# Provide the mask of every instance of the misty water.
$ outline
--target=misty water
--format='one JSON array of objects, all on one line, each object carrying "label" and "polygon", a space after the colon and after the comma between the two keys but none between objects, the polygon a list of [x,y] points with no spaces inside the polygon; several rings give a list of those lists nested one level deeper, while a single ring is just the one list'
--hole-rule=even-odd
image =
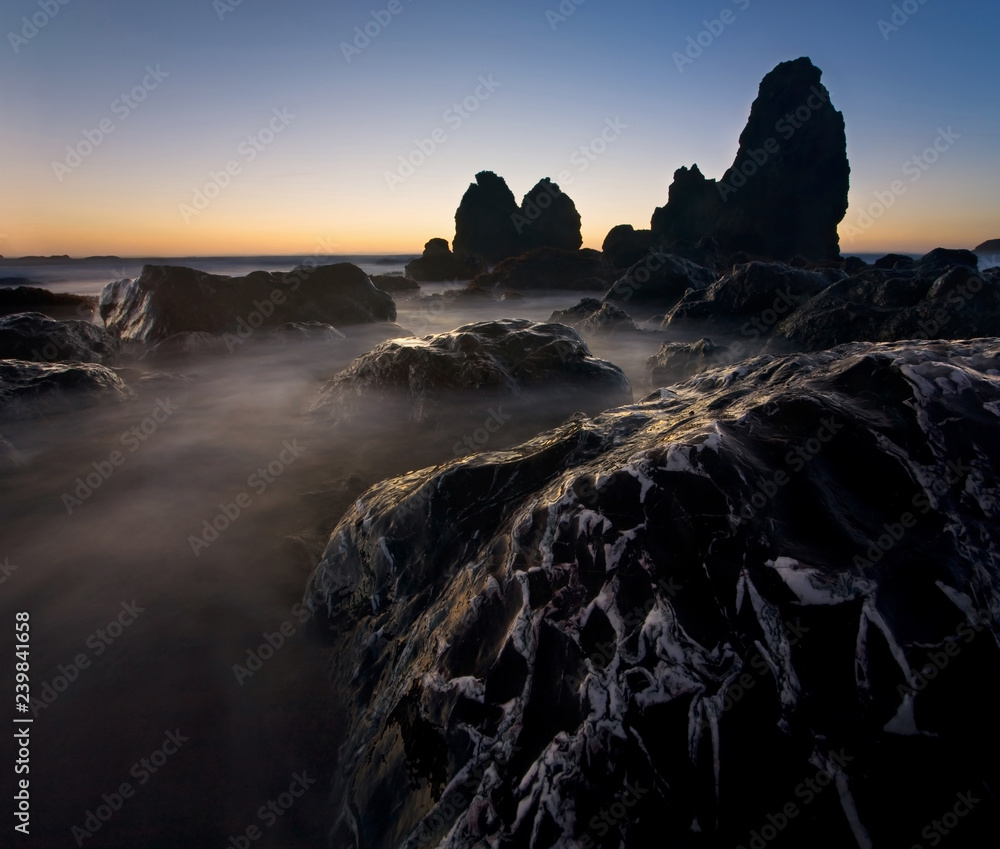
[{"label": "misty water", "polygon": [[[11,571],[1,593],[5,623],[20,609],[31,613],[33,835],[41,832],[42,845],[77,846],[71,829],[84,827],[89,813],[112,815],[84,845],[107,847],[229,846],[252,826],[262,829],[256,845],[291,847],[323,845],[332,817],[328,799],[340,742],[337,701],[324,672],[328,648],[309,631],[301,594],[337,518],[367,486],[387,477],[448,460],[462,451],[403,420],[356,421],[349,429],[309,421],[302,413],[324,381],[388,335],[380,328],[346,328],[348,339],[333,343],[304,342],[280,347],[250,343],[232,352],[150,365],[138,361],[119,371],[138,397],[123,404],[103,404],[70,414],[4,426],[2,433],[23,455],[25,466],[0,478],[1,552]],[[543,320],[595,292],[562,292],[501,302],[469,301],[440,305],[397,294],[398,325],[422,335],[498,316]],[[637,400],[651,388],[643,362],[658,349],[663,333],[592,341],[592,351],[625,369]],[[32,277],[53,290],[93,295],[116,273],[136,274],[139,268],[35,268]],[[540,396],[537,420],[520,416],[489,435],[484,451],[507,447],[554,423]],[[241,273],[254,261],[199,264],[216,273]],[[175,754],[158,754],[169,731],[184,741]],[[314,781],[301,799],[288,794],[298,775]],[[364,264],[370,274],[400,269]],[[127,781],[135,796],[116,797]],[[445,285],[429,285],[420,294],[441,292]],[[281,647],[266,651],[267,634]],[[483,420],[494,404],[483,399]],[[207,527],[229,525],[216,536]]]},{"label": "misty water", "polygon": [[[347,429],[302,414],[324,382],[390,334],[376,328],[346,328],[347,340],[272,346],[252,341],[229,353],[155,364],[130,363],[121,372],[137,399],[4,427],[2,433],[25,457],[24,467],[0,477],[0,562],[8,565],[1,598],[5,623],[20,609],[31,612],[33,834],[46,846],[73,846],[73,826],[84,828],[89,813],[111,815],[83,845],[109,847],[323,846],[332,815],[329,798],[341,737],[338,700],[325,675],[328,647],[311,629],[300,603],[305,585],[338,518],[365,488],[385,478],[451,459],[464,450],[401,419],[357,420]],[[494,317],[541,319],[599,293],[566,291],[498,301],[464,299],[446,304],[397,294],[398,326],[423,335]],[[50,263],[3,270],[4,277],[21,273],[54,290],[96,295],[105,281],[140,271],[138,263],[111,261],[80,266]],[[630,379],[636,401],[653,389],[645,363],[667,334],[652,332],[589,338],[591,352],[620,366]],[[506,448],[554,423],[542,395],[534,418],[519,415],[476,446],[484,451]],[[229,275],[295,265],[249,258],[184,263]],[[400,271],[402,266],[358,259],[368,273]],[[422,286],[421,296],[450,288],[439,284]],[[184,742],[162,749],[169,732]],[[487,418],[494,403],[484,398],[481,418]],[[259,839],[240,842],[252,826]],[[135,795],[119,798],[126,782]]]}]

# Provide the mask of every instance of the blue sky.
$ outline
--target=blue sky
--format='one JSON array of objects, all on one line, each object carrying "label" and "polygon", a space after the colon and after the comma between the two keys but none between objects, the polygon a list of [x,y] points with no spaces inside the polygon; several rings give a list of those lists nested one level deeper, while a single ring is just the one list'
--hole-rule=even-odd
[{"label": "blue sky", "polygon": [[[619,2],[371,0],[325,4],[314,0],[179,0],[159,4],[111,0],[7,0],[0,15],[0,149],[4,165],[0,253],[145,254],[309,253],[414,252],[431,236],[454,236],[453,211],[476,170],[495,170],[520,198],[539,178],[559,176],[582,214],[585,244],[596,247],[615,223],[647,227],[653,208],[664,203],[674,169],[697,162],[705,175],[719,177],[730,163],[761,77],[779,62],[807,55],[821,68],[834,105],[845,115],[852,172],[851,206],[845,224],[853,223],[897,179],[908,183],[891,208],[842,241],[843,251],[922,250],[938,245],[969,246],[1000,235],[1000,61],[996,47],[1000,11],[995,3],[905,0],[890,31],[894,4],[878,2]],[[956,139],[914,183],[901,169],[948,128]],[[680,67],[676,57],[701,35],[702,53]],[[610,122],[620,128],[611,142],[590,146]],[[32,36],[22,18],[44,22]]]}]

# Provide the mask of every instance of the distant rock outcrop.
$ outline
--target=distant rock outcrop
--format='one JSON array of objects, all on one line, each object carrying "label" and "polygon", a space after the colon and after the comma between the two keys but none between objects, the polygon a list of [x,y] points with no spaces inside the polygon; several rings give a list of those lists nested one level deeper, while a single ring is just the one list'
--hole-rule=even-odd
[{"label": "distant rock outcrop", "polygon": [[152,345],[178,333],[199,332],[218,334],[238,334],[241,339],[251,335],[257,327],[274,327],[291,322],[317,321],[339,326],[395,320],[396,309],[391,295],[376,288],[362,269],[348,262],[333,265],[297,268],[288,273],[256,271],[244,277],[227,277],[178,266],[146,265],[138,278],[107,284],[101,294],[100,311],[109,330],[124,341]]},{"label": "distant rock outcrop", "polygon": [[548,178],[541,179],[524,197],[520,207],[503,178],[489,171],[476,174],[476,182],[469,186],[455,214],[456,228],[454,247],[456,253],[469,253],[481,257],[487,264],[495,264],[505,259],[517,256],[533,248],[548,247],[574,251],[582,246],[581,219],[572,199]]},{"label": "distant rock outcrop", "polygon": [[609,265],[616,269],[626,269],[642,259],[646,255],[661,241],[652,230],[637,230],[630,225],[623,225],[614,226],[606,236],[602,246],[602,250]]},{"label": "distant rock outcrop", "polygon": [[548,321],[570,326],[584,334],[603,333],[638,332],[639,329],[629,314],[615,305],[592,298],[584,298],[571,308],[553,312]]},{"label": "distant rock outcrop", "polygon": [[840,256],[837,226],[846,214],[850,172],[846,151],[844,116],[831,105],[829,93],[820,81],[821,73],[807,57],[782,63],[764,77],[743,133],[736,159],[720,181],[706,179],[697,166],[676,170],[666,206],[655,209],[651,229],[669,245],[679,241],[695,242],[705,236],[713,237],[728,254],[740,251],[759,258],[789,260],[797,255],[812,261],[832,260]]},{"label": "distant rock outcrop", "polygon": [[1000,253],[1000,239],[993,239],[983,242],[973,250],[978,253]]},{"label": "distant rock outcrop", "polygon": [[460,256],[450,250],[447,240],[440,238],[432,238],[425,244],[422,256],[407,263],[405,269],[406,276],[418,282],[440,282],[460,280],[470,280],[486,268],[480,259],[468,254]]}]

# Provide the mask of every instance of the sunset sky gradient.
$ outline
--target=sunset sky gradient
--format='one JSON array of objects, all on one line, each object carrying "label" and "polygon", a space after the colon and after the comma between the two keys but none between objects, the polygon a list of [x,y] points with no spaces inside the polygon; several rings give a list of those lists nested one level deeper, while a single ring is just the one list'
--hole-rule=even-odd
[{"label": "sunset sky gradient", "polygon": [[[850,210],[841,228],[843,253],[972,246],[1000,235],[1000,54],[996,48],[1000,10],[995,2],[909,1],[898,6],[916,10],[894,30],[879,27],[879,19],[892,23],[893,3],[857,1],[785,3],[744,0],[636,2],[530,0],[369,0],[333,3],[316,0],[179,0],[157,3],[104,0],[6,0],[0,13],[0,151],[3,163],[0,253],[8,257],[29,254],[179,255],[416,253],[430,236],[454,237],[454,210],[476,171],[487,169],[504,176],[518,200],[539,178],[570,174],[561,184],[582,213],[584,245],[599,248],[608,229],[621,222],[648,228],[652,210],[664,203],[674,169],[696,162],[707,177],[719,177],[730,164],[761,78],[780,61],[808,55],[821,70],[835,107],[845,114],[851,168]],[[844,229],[898,179],[907,186],[884,215],[849,240]],[[948,129],[957,138],[915,182],[902,168]],[[389,179],[400,167],[428,139],[435,148],[404,180]],[[612,121],[625,127],[599,154],[580,154]],[[717,29],[694,60],[679,67],[678,58],[706,27]],[[213,182],[226,184],[203,210],[193,210],[197,191],[214,195]],[[87,134],[101,141],[77,161],[66,147],[87,151]],[[122,100],[138,86],[141,102]],[[32,15],[45,24],[30,34]]]}]

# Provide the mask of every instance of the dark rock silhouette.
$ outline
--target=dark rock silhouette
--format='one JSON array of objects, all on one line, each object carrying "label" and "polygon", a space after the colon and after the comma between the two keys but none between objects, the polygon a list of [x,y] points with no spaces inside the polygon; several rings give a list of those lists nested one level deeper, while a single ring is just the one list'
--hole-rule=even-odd
[{"label": "dark rock silhouette", "polygon": [[821,71],[806,58],[782,63],[764,77],[743,133],[734,163],[719,182],[706,179],[697,166],[676,170],[666,206],[654,211],[651,227],[669,246],[678,241],[695,241],[711,235],[726,254],[742,251],[759,258],[788,260],[797,255],[812,261],[834,260],[840,255],[837,226],[846,213],[849,178],[844,117],[831,106],[828,90],[820,83]]},{"label": "dark rock silhouette", "polygon": [[418,282],[439,282],[471,279],[485,269],[481,260],[468,254],[462,256],[451,252],[447,240],[440,238],[432,238],[425,245],[422,256],[407,263],[405,269],[406,276]]},{"label": "dark rock silhouette", "polygon": [[476,174],[475,181],[466,191],[455,214],[455,237],[453,243],[455,253],[460,254],[470,253],[481,257],[490,265],[522,252],[524,241],[515,224],[515,216],[520,215],[520,209],[512,193],[503,178],[490,171],[483,171]]},{"label": "dark rock silhouette", "polygon": [[97,313],[98,299],[94,297],[63,293],[59,293],[36,287],[19,286],[12,288],[0,288],[0,316],[8,315],[20,312],[31,312],[40,313],[55,319],[64,319],[68,318],[85,319],[93,317]]},{"label": "dark rock silhouette", "polygon": [[479,275],[473,280],[471,285],[487,291],[498,290],[530,291],[571,289],[580,290],[606,290],[613,279],[613,271],[607,265],[601,252],[589,249],[569,250],[554,248],[537,248],[501,262],[491,271]]},{"label": "dark rock silhouette", "polygon": [[11,359],[38,362],[78,362],[112,364],[118,355],[118,343],[107,331],[87,321],[78,320],[58,321],[36,312],[24,312],[0,317],[0,359]]},{"label": "dark rock silhouette", "polygon": [[959,786],[984,799],[1000,779],[1000,734],[990,687],[1000,663],[996,557],[1000,536],[992,505],[1000,503],[1000,386],[995,377],[1000,345],[996,339],[972,343],[851,345],[816,354],[757,358],[672,387],[626,408],[566,423],[513,450],[484,454],[381,482],[356,499],[331,535],[306,597],[316,629],[333,645],[330,670],[346,724],[330,843],[339,847],[502,846],[757,846],[752,834],[811,780],[817,789],[807,815],[785,820],[782,841],[793,847],[895,846],[927,825],[930,811],[948,811]]},{"label": "dark rock silhouette", "polygon": [[524,196],[521,206],[517,205],[513,195],[503,178],[490,171],[481,171],[476,176],[476,182],[469,186],[455,214],[456,230],[454,249],[457,254],[472,253],[492,265],[535,248],[546,247],[568,250],[578,250],[582,244],[580,216],[572,199],[547,177],[541,180]]},{"label": "dark rock silhouette", "polygon": [[226,277],[179,266],[146,265],[138,278],[107,284],[101,294],[100,311],[109,330],[124,341],[151,345],[181,332],[252,335],[256,327],[275,327],[289,322],[316,321],[342,326],[394,320],[396,316],[395,304],[389,294],[376,288],[361,269],[348,262],[333,265],[297,268],[288,273],[256,271],[244,277]]},{"label": "dark rock silhouette", "polygon": [[879,269],[906,268],[912,267],[915,264],[913,258],[905,255],[893,254],[889,254],[875,260],[873,266]]},{"label": "dark rock silhouette", "polygon": [[100,364],[76,362],[64,363],[40,363],[3,358],[0,362],[0,420],[38,419],[53,415],[72,412],[104,402],[125,402],[135,396],[122,380],[110,369]]},{"label": "dark rock silhouette", "polygon": [[577,250],[582,246],[581,218],[572,199],[547,177],[537,183],[523,198],[519,214],[515,216],[515,230],[520,238],[518,253],[537,247],[550,247],[568,250]]},{"label": "dark rock silhouette", "polygon": [[630,225],[623,225],[614,226],[606,236],[602,245],[602,250],[609,265],[616,269],[626,269],[639,261],[662,241],[650,230],[636,230]]},{"label": "dark rock silhouette", "polygon": [[612,285],[605,296],[605,300],[617,304],[628,303],[631,308],[640,306],[647,311],[657,311],[662,313],[674,306],[688,290],[704,290],[718,279],[718,274],[683,258],[654,249],[631,267]]},{"label": "dark rock silhouette", "polygon": [[1000,239],[993,239],[983,242],[973,250],[978,253],[1000,253]]}]

